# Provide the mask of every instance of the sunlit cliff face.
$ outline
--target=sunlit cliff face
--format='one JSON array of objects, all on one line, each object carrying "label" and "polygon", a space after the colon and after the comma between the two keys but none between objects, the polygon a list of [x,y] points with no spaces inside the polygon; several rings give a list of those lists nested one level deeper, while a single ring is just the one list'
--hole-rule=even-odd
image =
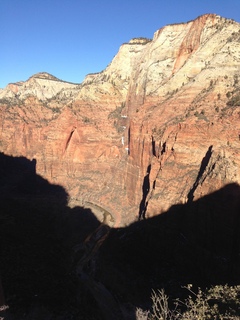
[{"label": "sunlit cliff face", "polygon": [[107,68],[100,73],[88,75],[81,85],[64,82],[46,73],[37,74],[25,82],[10,85],[0,92],[1,103],[0,150],[9,155],[24,156],[30,159],[36,159],[36,171],[50,182],[63,185],[69,194],[71,202],[100,207],[111,215],[108,224],[120,226],[139,218],[140,212],[144,212],[144,217],[149,217],[168,209],[171,205],[195,200],[202,196],[219,189],[230,182],[240,182],[239,136],[240,132],[239,111],[240,100],[239,95],[240,25],[234,21],[210,14],[184,24],[169,25],[155,32],[153,40],[135,39],[121,46],[117,54]]}]

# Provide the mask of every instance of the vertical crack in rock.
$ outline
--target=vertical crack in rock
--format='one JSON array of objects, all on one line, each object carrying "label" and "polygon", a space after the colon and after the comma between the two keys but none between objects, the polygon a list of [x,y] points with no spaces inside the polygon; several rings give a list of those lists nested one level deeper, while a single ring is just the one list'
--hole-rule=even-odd
[{"label": "vertical crack in rock", "polygon": [[152,154],[155,158],[156,156],[156,143],[153,136],[152,137]]},{"label": "vertical crack in rock", "polygon": [[202,179],[203,174],[207,167],[209,163],[210,159],[212,155],[212,150],[213,146],[211,145],[208,149],[203,159],[202,160],[201,165],[199,170],[198,175],[194,183],[187,196],[188,201],[187,202],[189,203],[193,201],[194,197],[194,193],[196,190],[199,184],[201,177]]},{"label": "vertical crack in rock", "polygon": [[166,151],[166,142],[164,142],[162,146],[161,155],[163,155]]},{"label": "vertical crack in rock", "polygon": [[130,126],[129,124],[128,133],[128,155],[130,155],[130,141],[131,133]]},{"label": "vertical crack in rock", "polygon": [[76,127],[74,127],[71,132],[67,140],[65,147],[64,153],[66,153],[67,150],[71,140],[74,132],[75,132]]},{"label": "vertical crack in rock", "polygon": [[142,199],[140,203],[139,210],[139,220],[144,219],[145,219],[146,212],[148,204],[147,197],[150,190],[150,180],[149,178],[151,170],[151,165],[148,165],[147,172],[143,180],[142,189]]},{"label": "vertical crack in rock", "polygon": [[[162,157],[167,151],[167,141],[164,142],[162,146],[162,148],[159,156],[159,151],[161,144],[159,145],[158,154],[157,156],[157,153],[155,141],[153,135],[152,138],[152,152],[153,156],[157,157],[159,161],[159,168],[153,181],[151,190],[149,192],[146,201],[147,206],[152,197],[153,196],[156,185],[156,182],[159,176],[159,175],[163,168],[162,159],[164,157]],[[174,148],[174,144],[176,143],[178,135],[178,131],[175,135],[173,144],[171,150],[171,154],[165,159],[169,159],[173,154],[174,157],[174,152],[175,152]],[[145,213],[146,215],[146,212]]]},{"label": "vertical crack in rock", "polygon": [[149,198],[147,202],[149,202],[151,199],[153,195],[156,185],[157,178],[158,178],[160,173],[162,169],[162,164],[160,160],[159,170],[158,168],[158,170],[154,180],[153,179],[152,189],[149,195]]}]

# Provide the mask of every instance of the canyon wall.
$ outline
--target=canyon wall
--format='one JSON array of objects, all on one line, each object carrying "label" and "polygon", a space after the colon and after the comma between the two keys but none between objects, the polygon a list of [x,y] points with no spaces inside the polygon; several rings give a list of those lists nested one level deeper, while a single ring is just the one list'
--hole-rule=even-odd
[{"label": "canyon wall", "polygon": [[104,213],[109,213],[107,222],[112,226],[122,226],[138,219],[153,216],[168,209],[173,204],[190,202],[215,191],[232,182],[240,183],[240,84],[239,80],[240,50],[240,23],[209,13],[187,23],[169,25],[155,32],[152,40],[141,38],[134,39],[122,45],[110,64],[102,72],[87,75],[82,84],[74,84],[62,81],[46,73],[40,73],[33,76],[25,82],[10,84],[0,92],[0,151],[8,155],[26,157],[31,160],[35,158],[37,173],[52,183],[63,185],[70,196],[68,205],[73,206],[78,204],[98,208],[98,219],[103,220]]}]

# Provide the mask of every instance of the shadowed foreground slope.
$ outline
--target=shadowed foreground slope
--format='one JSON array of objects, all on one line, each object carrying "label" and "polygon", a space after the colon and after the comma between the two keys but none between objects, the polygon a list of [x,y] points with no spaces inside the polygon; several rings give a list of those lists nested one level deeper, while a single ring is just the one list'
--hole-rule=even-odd
[{"label": "shadowed foreground slope", "polygon": [[230,184],[219,190],[194,202],[174,206],[167,212],[153,218],[136,222],[125,228],[113,229],[99,222],[90,210],[78,207],[71,209],[67,207],[68,195],[61,186],[52,185],[35,173],[35,161],[30,161],[23,157],[15,158],[0,154],[0,207],[1,273],[6,302],[10,307],[6,319],[91,319],[136,319],[135,308],[149,309],[151,304],[151,289],[164,288],[171,298],[183,297],[185,293],[181,286],[191,283],[195,286],[208,286],[216,284],[240,284],[240,187],[236,184]]}]

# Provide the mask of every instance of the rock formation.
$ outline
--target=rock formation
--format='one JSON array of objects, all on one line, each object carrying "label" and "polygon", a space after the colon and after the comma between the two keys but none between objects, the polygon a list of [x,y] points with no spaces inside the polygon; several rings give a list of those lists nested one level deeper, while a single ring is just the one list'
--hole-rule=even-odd
[{"label": "rock formation", "polygon": [[207,14],[187,23],[169,25],[155,32],[152,40],[142,38],[134,39],[122,45],[110,64],[102,72],[87,75],[82,84],[73,84],[62,81],[46,73],[40,73],[33,76],[25,82],[10,84],[0,92],[0,151],[13,156],[24,156],[31,160],[35,158],[37,173],[52,183],[59,184],[65,187],[70,196],[69,205],[85,205],[96,209],[99,220],[106,219],[111,226],[122,226],[139,218],[144,212],[144,217],[150,217],[168,209],[171,205],[190,202],[219,189],[230,183],[240,183],[240,97],[239,93],[240,35],[240,23],[212,14]]}]

